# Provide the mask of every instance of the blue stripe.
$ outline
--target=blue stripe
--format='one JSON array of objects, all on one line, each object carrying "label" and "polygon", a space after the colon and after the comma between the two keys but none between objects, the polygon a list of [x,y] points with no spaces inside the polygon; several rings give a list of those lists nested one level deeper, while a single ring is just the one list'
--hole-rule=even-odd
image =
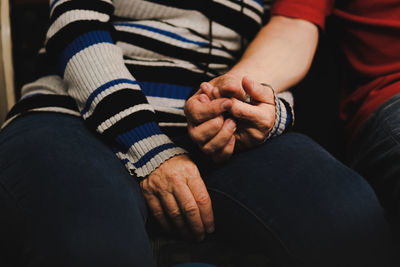
[{"label": "blue stripe", "polygon": [[184,86],[172,84],[165,83],[149,82],[139,82],[139,84],[143,92],[146,96],[150,96],[167,98],[176,99],[186,100],[190,95],[193,90],[193,88],[188,86]]},{"label": "blue stripe", "polygon": [[79,52],[84,49],[93,45],[101,43],[113,43],[110,33],[106,31],[93,31],[84,34],[80,36],[70,43],[63,51],[60,56],[60,68],[62,75],[64,72],[67,64],[72,57]]},{"label": "blue stripe", "polygon": [[161,34],[168,37],[178,40],[182,42],[190,43],[194,44],[204,47],[206,47],[210,45],[206,42],[204,42],[194,41],[181,36],[175,33],[157,28],[146,25],[139,24],[121,23],[116,23],[113,25],[118,26],[125,26],[138,28],[143,29],[157,33]]},{"label": "blue stripe", "polygon": [[142,157],[140,158],[138,162],[134,163],[134,165],[136,168],[140,168],[144,166],[147,163],[155,156],[165,150],[176,147],[176,145],[172,143],[168,143],[159,146],[151,150]]},{"label": "blue stripe", "polygon": [[50,6],[50,10],[52,10],[57,2],[61,1],[59,0],[54,0]]},{"label": "blue stripe", "polygon": [[257,3],[261,6],[263,7],[264,5],[263,1],[261,0],[252,0]]},{"label": "blue stripe", "polygon": [[291,113],[286,111],[287,118],[286,119],[285,126],[285,130],[287,128],[292,119]]},{"label": "blue stripe", "polygon": [[95,90],[91,93],[87,100],[84,108],[81,112],[82,115],[84,115],[89,109],[94,99],[102,92],[115,85],[125,83],[136,85],[139,83],[136,81],[131,80],[127,79],[115,79],[117,80],[113,80],[104,84]]},{"label": "blue stripe", "polygon": [[116,137],[116,139],[124,148],[125,149],[120,152],[126,153],[132,145],[139,141],[140,141],[151,136],[159,134],[162,134],[161,130],[155,122],[150,122],[145,124],[144,124]]}]

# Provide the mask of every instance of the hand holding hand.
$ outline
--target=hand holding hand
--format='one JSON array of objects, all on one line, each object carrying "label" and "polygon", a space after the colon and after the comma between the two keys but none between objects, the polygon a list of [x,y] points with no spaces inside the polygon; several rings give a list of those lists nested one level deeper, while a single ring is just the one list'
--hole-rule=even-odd
[{"label": "hand holding hand", "polygon": [[[275,106],[275,96],[272,89],[255,82],[244,76],[239,87],[236,80],[231,76],[224,75],[214,79],[208,83],[202,83],[201,88],[210,98],[215,99],[223,97],[231,96],[232,104],[229,112],[235,120],[237,124],[237,129],[234,135],[236,140],[236,144],[239,149],[247,149],[255,146],[265,141],[266,138],[274,125],[276,113]],[[251,98],[250,103],[243,102],[247,95]]]},{"label": "hand holding hand", "polygon": [[234,133],[236,129],[236,124],[234,120],[230,119],[224,119],[223,114],[232,108],[232,100],[225,98],[214,99],[212,100],[200,90],[195,95],[188,99],[185,106],[185,112],[188,123],[188,131],[190,136],[203,152],[208,155],[216,162],[222,162],[227,160],[232,155],[235,144],[235,140]]}]

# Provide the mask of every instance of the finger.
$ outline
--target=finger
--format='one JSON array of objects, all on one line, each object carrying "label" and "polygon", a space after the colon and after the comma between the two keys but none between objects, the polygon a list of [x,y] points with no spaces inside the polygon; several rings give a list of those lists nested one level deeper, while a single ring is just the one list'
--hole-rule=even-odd
[{"label": "finger", "polygon": [[230,99],[222,98],[213,100],[209,102],[205,101],[206,102],[200,102],[199,98],[195,98],[187,102],[185,106],[185,112],[188,122],[196,125],[204,122],[221,115],[221,114],[230,109],[232,102]]},{"label": "finger", "polygon": [[189,179],[188,182],[189,189],[190,189],[196,202],[199,209],[202,222],[207,233],[213,233],[215,228],[214,223],[213,209],[212,209],[211,200],[203,180],[199,177],[198,179]]},{"label": "finger", "polygon": [[201,145],[207,142],[213,138],[221,129],[224,124],[224,120],[222,116],[217,117],[209,120],[199,125],[194,127],[190,125],[188,126],[188,130],[189,134],[193,140],[195,140],[196,143]]},{"label": "finger", "polygon": [[222,97],[220,91],[217,87],[214,87],[212,90],[212,94],[215,99],[221,98]]},{"label": "finger", "polygon": [[193,194],[187,185],[183,186],[179,186],[175,188],[174,193],[179,206],[190,228],[196,239],[200,241],[204,239],[204,227],[200,213],[199,208],[193,195]]},{"label": "finger", "polygon": [[238,119],[247,121],[255,125],[262,125],[267,124],[270,120],[274,119],[275,111],[275,106],[270,104],[260,103],[256,105],[249,104],[236,99],[232,99],[232,106],[230,110],[231,115]]},{"label": "finger", "polygon": [[166,216],[165,215],[163,208],[158,198],[153,194],[146,192],[148,191],[143,188],[144,187],[144,183],[146,183],[147,179],[140,184],[142,188],[143,194],[143,195],[152,214],[156,219],[164,230],[170,233],[171,231],[171,227]]},{"label": "finger", "polygon": [[206,82],[203,82],[200,86],[200,88],[204,94],[205,93],[210,99],[214,99],[214,97],[212,93],[213,87],[210,83]]},{"label": "finger", "polygon": [[242,82],[242,86],[245,91],[251,98],[253,100],[260,102],[274,105],[275,103],[275,99],[273,89],[269,87],[261,85],[260,83],[257,83],[247,77],[243,77]]},{"label": "finger", "polygon": [[232,97],[236,98],[241,99],[244,97],[245,93],[242,87],[241,80],[241,79],[236,76],[232,75],[224,75],[223,78],[217,78],[213,80],[210,82],[213,86],[218,88],[218,94],[223,97]]},{"label": "finger", "polygon": [[217,154],[213,156],[213,160],[218,163],[227,161],[230,158],[234,151],[236,138],[235,138],[234,134],[222,150],[216,153]]},{"label": "finger", "polygon": [[174,195],[168,192],[161,192],[159,196],[162,205],[168,216],[174,224],[180,233],[184,236],[189,236],[189,233],[185,223],[185,221],[180,208],[178,204]]},{"label": "finger", "polygon": [[202,151],[207,154],[211,155],[221,150],[227,145],[236,129],[236,123],[231,119],[227,119],[224,123],[220,131],[208,142],[202,147]]}]

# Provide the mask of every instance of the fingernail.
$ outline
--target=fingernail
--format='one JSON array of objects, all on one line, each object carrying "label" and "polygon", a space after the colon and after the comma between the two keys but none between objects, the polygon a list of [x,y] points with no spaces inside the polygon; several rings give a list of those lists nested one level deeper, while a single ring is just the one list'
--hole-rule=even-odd
[{"label": "fingernail", "polygon": [[227,127],[231,129],[231,130],[235,130],[236,126],[236,124],[232,119],[228,119],[227,122]]},{"label": "fingernail", "polygon": [[210,83],[204,82],[199,86],[203,89],[211,89],[210,86],[212,85],[208,84]]},{"label": "fingernail", "polygon": [[233,103],[229,100],[227,100],[223,102],[222,105],[223,110],[225,111],[231,108],[232,104]]},{"label": "fingernail", "polygon": [[210,226],[206,228],[206,232],[209,234],[213,233],[215,230],[214,225]]}]

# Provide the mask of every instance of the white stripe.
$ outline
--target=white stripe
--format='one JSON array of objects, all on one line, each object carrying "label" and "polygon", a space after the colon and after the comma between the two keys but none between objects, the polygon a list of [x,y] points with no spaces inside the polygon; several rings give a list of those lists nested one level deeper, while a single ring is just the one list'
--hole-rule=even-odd
[{"label": "white stripe", "polygon": [[185,104],[185,100],[169,98],[160,97],[150,96],[146,96],[147,99],[150,105],[151,105],[154,107],[162,107],[179,108],[183,108]]},{"label": "white stripe", "polygon": [[146,110],[153,112],[154,112],[152,107],[148,104],[139,104],[124,110],[115,115],[114,115],[103,122],[96,128],[97,132],[102,133],[106,130],[113,126],[116,123],[122,119],[134,113],[139,111]]},{"label": "white stripe", "polygon": [[[126,153],[120,152],[116,154],[119,158],[123,159],[127,159],[132,162],[136,163],[142,156],[152,149],[161,145],[172,143],[172,141],[164,134],[160,134],[158,135],[154,135],[146,138],[134,143],[129,149]],[[137,152],[141,151],[141,153]]]},{"label": "white stripe", "polygon": [[33,82],[26,84],[22,87],[21,92],[22,97],[26,97],[27,95],[31,95],[37,93],[55,94],[60,95],[67,95],[67,91],[68,87],[66,82],[60,77],[56,75],[48,75],[50,76],[45,76]]},{"label": "white stripe", "polygon": [[[181,48],[193,51],[207,55],[209,54],[209,48],[207,47],[200,46],[196,44],[183,41],[155,32],[148,30],[139,28],[126,26],[116,26],[117,31],[123,31],[125,32],[138,34],[161,42]],[[212,55],[226,57],[224,58],[233,59],[233,57],[228,53],[222,50],[218,49],[212,49]],[[194,39],[193,36],[187,38],[191,40]],[[204,42],[204,39],[199,41]],[[215,45],[218,43],[212,43]],[[207,41],[204,43],[208,43]]]},{"label": "white stripe", "polygon": [[160,122],[159,125],[161,127],[187,127],[188,124],[185,122]]},{"label": "white stripe", "polygon": [[[134,80],[132,76],[126,68],[123,61],[121,50],[120,48],[113,44],[107,43],[100,43],[88,47],[74,55],[68,62],[64,75],[64,79],[70,81],[68,92],[77,101],[79,109],[82,110],[90,94],[99,87],[108,82],[117,79],[127,79]],[[134,89],[139,88],[137,85],[131,85],[130,88]]]},{"label": "white stripe", "polygon": [[167,113],[178,115],[180,115],[184,117],[185,115],[184,116],[184,111],[183,109],[179,109],[167,107],[157,106],[153,106],[154,110]]},{"label": "white stripe", "polygon": [[[240,4],[234,3],[230,1],[226,0],[212,0],[215,2],[219,3],[223,5],[239,12],[241,11],[241,7]],[[243,9],[243,14],[247,15],[248,16],[257,22],[261,24],[262,22],[262,20],[260,16],[252,11],[246,8]]]},{"label": "white stripe", "polygon": [[165,161],[170,158],[176,155],[180,154],[187,153],[186,151],[179,147],[175,147],[163,151],[158,154],[154,157],[146,164],[142,167],[135,170],[135,174],[136,173],[138,177],[144,177],[148,175],[155,169]]},{"label": "white stripe", "polygon": [[109,19],[109,15],[95,11],[89,10],[72,10],[64,13],[59,17],[54,22],[50,27],[47,33],[46,39],[46,43],[48,39],[49,39],[56,33],[61,29],[67,25],[73,22],[81,20],[89,21],[90,20],[97,20],[103,22],[107,22]]}]

